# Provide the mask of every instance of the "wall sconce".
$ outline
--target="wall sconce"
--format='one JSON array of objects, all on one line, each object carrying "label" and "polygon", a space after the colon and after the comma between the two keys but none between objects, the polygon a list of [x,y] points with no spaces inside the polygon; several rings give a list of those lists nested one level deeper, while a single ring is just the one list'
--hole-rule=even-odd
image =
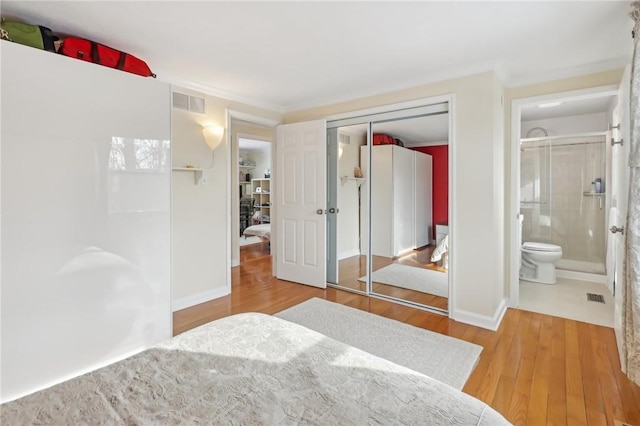
[{"label": "wall sconce", "polygon": [[207,125],[203,127],[203,134],[205,141],[209,147],[213,151],[218,147],[222,141],[224,134],[225,129],[221,126],[215,125]]}]

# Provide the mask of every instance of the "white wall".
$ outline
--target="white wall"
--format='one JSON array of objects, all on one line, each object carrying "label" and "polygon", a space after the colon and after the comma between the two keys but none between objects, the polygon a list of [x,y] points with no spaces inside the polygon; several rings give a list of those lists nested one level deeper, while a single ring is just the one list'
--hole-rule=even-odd
[{"label": "white wall", "polygon": [[173,297],[174,311],[230,293],[230,279],[227,259],[231,258],[229,238],[227,232],[235,221],[228,214],[228,188],[234,193],[237,201],[237,186],[231,187],[230,173],[238,173],[237,167],[231,165],[231,157],[228,144],[230,139],[225,132],[225,141],[212,153],[205,144],[201,129],[204,124],[226,125],[226,109],[279,120],[279,114],[174,86],[173,91],[206,98],[206,114],[198,114],[174,108],[172,118],[172,150],[174,167],[189,163],[201,167],[208,167],[208,184],[204,186],[195,185],[193,174],[189,172],[172,172],[172,235]]},{"label": "white wall", "polygon": [[264,178],[266,170],[271,170],[271,142],[265,142],[267,148],[263,150],[254,150],[252,154],[256,165],[255,169],[253,171],[252,178]]},{"label": "white wall", "polygon": [[339,133],[350,134],[350,144],[339,144],[339,149],[342,149],[342,155],[339,159],[338,164],[338,172],[337,205],[340,210],[338,215],[337,232],[337,255],[339,260],[360,254],[360,228],[359,219],[360,215],[359,188],[358,183],[354,180],[341,181],[339,176],[346,176],[353,177],[355,167],[360,165],[360,148],[366,141],[366,136],[349,133],[341,129]]},{"label": "white wall", "polygon": [[126,357],[171,336],[170,277],[170,92],[168,84],[12,43],[2,41],[2,147],[2,199],[1,400],[6,401]]},{"label": "white wall", "polygon": [[[525,138],[529,130],[535,127],[541,127],[547,130],[549,136],[571,135],[572,134],[598,132],[605,132],[608,128],[607,112],[602,113],[597,113],[538,120],[523,121],[521,125],[521,137]],[[529,136],[532,137],[540,137],[544,136],[543,132],[537,130]]]}]

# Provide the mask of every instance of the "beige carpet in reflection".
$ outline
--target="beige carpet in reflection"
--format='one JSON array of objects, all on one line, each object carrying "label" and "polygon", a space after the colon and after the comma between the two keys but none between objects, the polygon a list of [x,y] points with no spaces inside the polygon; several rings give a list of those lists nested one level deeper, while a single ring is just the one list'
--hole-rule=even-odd
[{"label": "beige carpet in reflection", "polygon": [[[448,298],[448,272],[442,272],[418,267],[414,267],[396,263],[394,263],[383,268],[374,271],[372,275],[372,281],[374,282],[431,294],[445,298]],[[359,281],[366,281],[366,276],[359,278]]]}]

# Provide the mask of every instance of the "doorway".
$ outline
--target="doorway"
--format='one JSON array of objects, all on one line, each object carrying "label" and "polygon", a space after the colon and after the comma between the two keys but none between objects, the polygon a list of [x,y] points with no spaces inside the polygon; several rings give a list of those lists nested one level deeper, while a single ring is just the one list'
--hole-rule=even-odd
[{"label": "doorway", "polygon": [[[260,192],[264,185],[260,183],[260,179],[264,179],[265,172],[271,169],[274,152],[272,143],[274,139],[276,122],[265,118],[253,116],[238,112],[228,111],[228,125],[230,142],[229,159],[229,198],[228,211],[230,225],[228,234],[229,246],[229,267],[234,267],[240,265],[240,251],[242,247],[249,247],[253,250],[266,250],[269,255],[273,247],[269,239],[263,239],[256,235],[249,235],[243,240],[244,233],[249,226],[264,222],[262,215],[268,208],[269,200],[257,204],[265,204],[264,208],[256,209],[255,189],[260,188]],[[260,218],[253,218],[257,210],[261,214]],[[265,213],[268,218],[271,214]]]},{"label": "doorway", "polygon": [[[617,103],[618,87],[601,87],[592,89],[514,100],[512,114],[512,175],[511,206],[512,210],[510,264],[510,306],[613,327],[613,294],[607,287],[607,254],[609,239],[607,228],[611,198],[608,188],[613,168],[611,149],[613,111]],[[521,254],[538,249],[538,245],[541,249],[557,251],[559,258],[553,260],[553,268],[549,269]],[[587,293],[601,295],[605,303],[594,303],[587,297]]]}]

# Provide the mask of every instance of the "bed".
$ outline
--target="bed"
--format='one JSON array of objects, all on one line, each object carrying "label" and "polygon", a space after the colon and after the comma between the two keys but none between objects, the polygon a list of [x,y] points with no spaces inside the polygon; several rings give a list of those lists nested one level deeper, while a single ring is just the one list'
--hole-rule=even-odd
[{"label": "bed", "polygon": [[502,416],[482,402],[434,379],[342,343],[299,325],[264,314],[248,313],[223,318],[182,334],[127,359],[0,406],[2,424],[236,424],[311,424],[334,425],[389,424],[498,425],[509,424]]},{"label": "bed", "polygon": [[260,237],[263,242],[270,242],[270,224],[256,224],[258,225],[253,225],[246,228],[243,232],[244,237],[251,236],[256,236]]}]

